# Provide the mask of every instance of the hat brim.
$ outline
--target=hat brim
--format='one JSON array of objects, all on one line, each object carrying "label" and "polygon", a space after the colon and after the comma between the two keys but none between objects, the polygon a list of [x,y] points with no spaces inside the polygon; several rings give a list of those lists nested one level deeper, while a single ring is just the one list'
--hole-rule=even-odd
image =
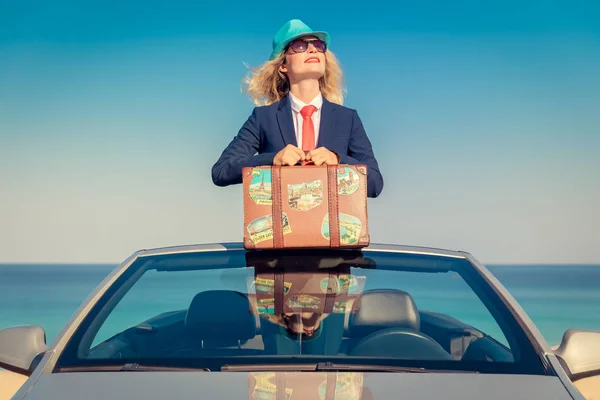
[{"label": "hat brim", "polygon": [[328,33],[324,31],[316,31],[312,32],[306,32],[300,33],[289,38],[285,41],[277,45],[273,50],[269,59],[269,60],[273,60],[278,57],[281,52],[286,48],[288,44],[297,39],[301,37],[308,36],[314,36],[325,42],[329,47],[330,41],[330,37]]}]

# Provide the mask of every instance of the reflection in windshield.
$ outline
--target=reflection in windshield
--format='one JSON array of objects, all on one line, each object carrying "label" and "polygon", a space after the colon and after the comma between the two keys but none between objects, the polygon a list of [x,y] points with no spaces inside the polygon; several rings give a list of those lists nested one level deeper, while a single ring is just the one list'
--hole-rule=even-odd
[{"label": "reflection in windshield", "polygon": [[267,319],[271,322],[285,328],[289,333],[294,335],[303,334],[311,337],[321,326],[321,321],[326,318],[330,314],[318,313],[305,312],[301,313],[286,313],[275,315],[267,315]]},{"label": "reflection in windshield", "polygon": [[[352,274],[349,267],[324,268],[308,271],[300,269],[290,271],[276,270],[272,268],[256,265],[254,269],[254,278],[248,288],[250,300],[256,313],[264,320],[284,329],[288,338],[302,341],[315,339],[320,336],[324,321],[332,314],[344,314],[349,312],[348,306],[363,290],[365,283],[364,276],[357,276]],[[340,341],[342,332],[340,331]]]},{"label": "reflection in windshield", "polygon": [[343,399],[352,400],[373,398],[369,389],[364,386],[364,378],[363,373],[343,372],[316,373],[308,374],[297,372],[253,372],[248,375],[249,398],[253,400],[287,399],[326,400]]}]

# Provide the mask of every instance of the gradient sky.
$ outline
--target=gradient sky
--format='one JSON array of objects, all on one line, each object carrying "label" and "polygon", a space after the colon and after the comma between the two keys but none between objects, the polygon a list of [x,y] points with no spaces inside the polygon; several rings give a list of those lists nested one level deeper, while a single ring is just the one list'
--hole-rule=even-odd
[{"label": "gradient sky", "polygon": [[240,93],[240,83],[246,71],[245,63],[255,67],[269,57],[273,35],[285,21],[298,17],[314,28],[331,32],[331,48],[342,62],[348,90],[346,105],[357,109],[373,144],[386,183],[381,197],[369,201],[371,241],[431,246],[467,250],[486,263],[600,263],[600,3],[592,1],[446,1],[377,3],[372,1],[351,7],[347,1],[279,3],[273,8],[256,7],[257,2],[203,2],[111,1],[85,2],[61,1],[0,1],[0,262],[119,262],[137,249],[180,244],[242,240],[242,187],[215,188],[209,169],[252,111],[252,103]]}]

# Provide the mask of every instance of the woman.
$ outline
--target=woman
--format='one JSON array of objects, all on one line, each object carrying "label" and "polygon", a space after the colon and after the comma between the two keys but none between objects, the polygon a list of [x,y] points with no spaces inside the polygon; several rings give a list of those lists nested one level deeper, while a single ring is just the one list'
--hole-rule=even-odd
[{"label": "woman", "polygon": [[328,33],[314,31],[300,20],[292,20],[285,23],[275,35],[270,59],[252,73],[246,80],[246,90],[253,99],[256,106],[248,119],[212,168],[212,179],[217,186],[225,186],[242,183],[242,168],[264,165],[291,165],[310,163],[315,165],[366,164],[368,178],[367,191],[368,197],[378,197],[382,190],[383,180],[371,144],[356,111],[343,106],[342,71],[334,55],[328,48],[330,40]]}]

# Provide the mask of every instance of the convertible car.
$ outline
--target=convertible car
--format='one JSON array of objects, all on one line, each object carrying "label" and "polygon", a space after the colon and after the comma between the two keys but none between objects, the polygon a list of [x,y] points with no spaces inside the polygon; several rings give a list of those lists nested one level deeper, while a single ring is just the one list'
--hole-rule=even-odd
[{"label": "convertible car", "polygon": [[47,346],[43,327],[31,325],[0,330],[0,364],[5,382],[16,382],[11,399],[161,399],[165,398],[192,399],[381,399],[600,399],[600,332],[567,329],[560,346],[552,350],[529,318],[495,277],[469,253],[417,247],[373,244],[362,250],[245,251],[240,242],[140,250],[115,269],[82,304],[52,344]]}]

